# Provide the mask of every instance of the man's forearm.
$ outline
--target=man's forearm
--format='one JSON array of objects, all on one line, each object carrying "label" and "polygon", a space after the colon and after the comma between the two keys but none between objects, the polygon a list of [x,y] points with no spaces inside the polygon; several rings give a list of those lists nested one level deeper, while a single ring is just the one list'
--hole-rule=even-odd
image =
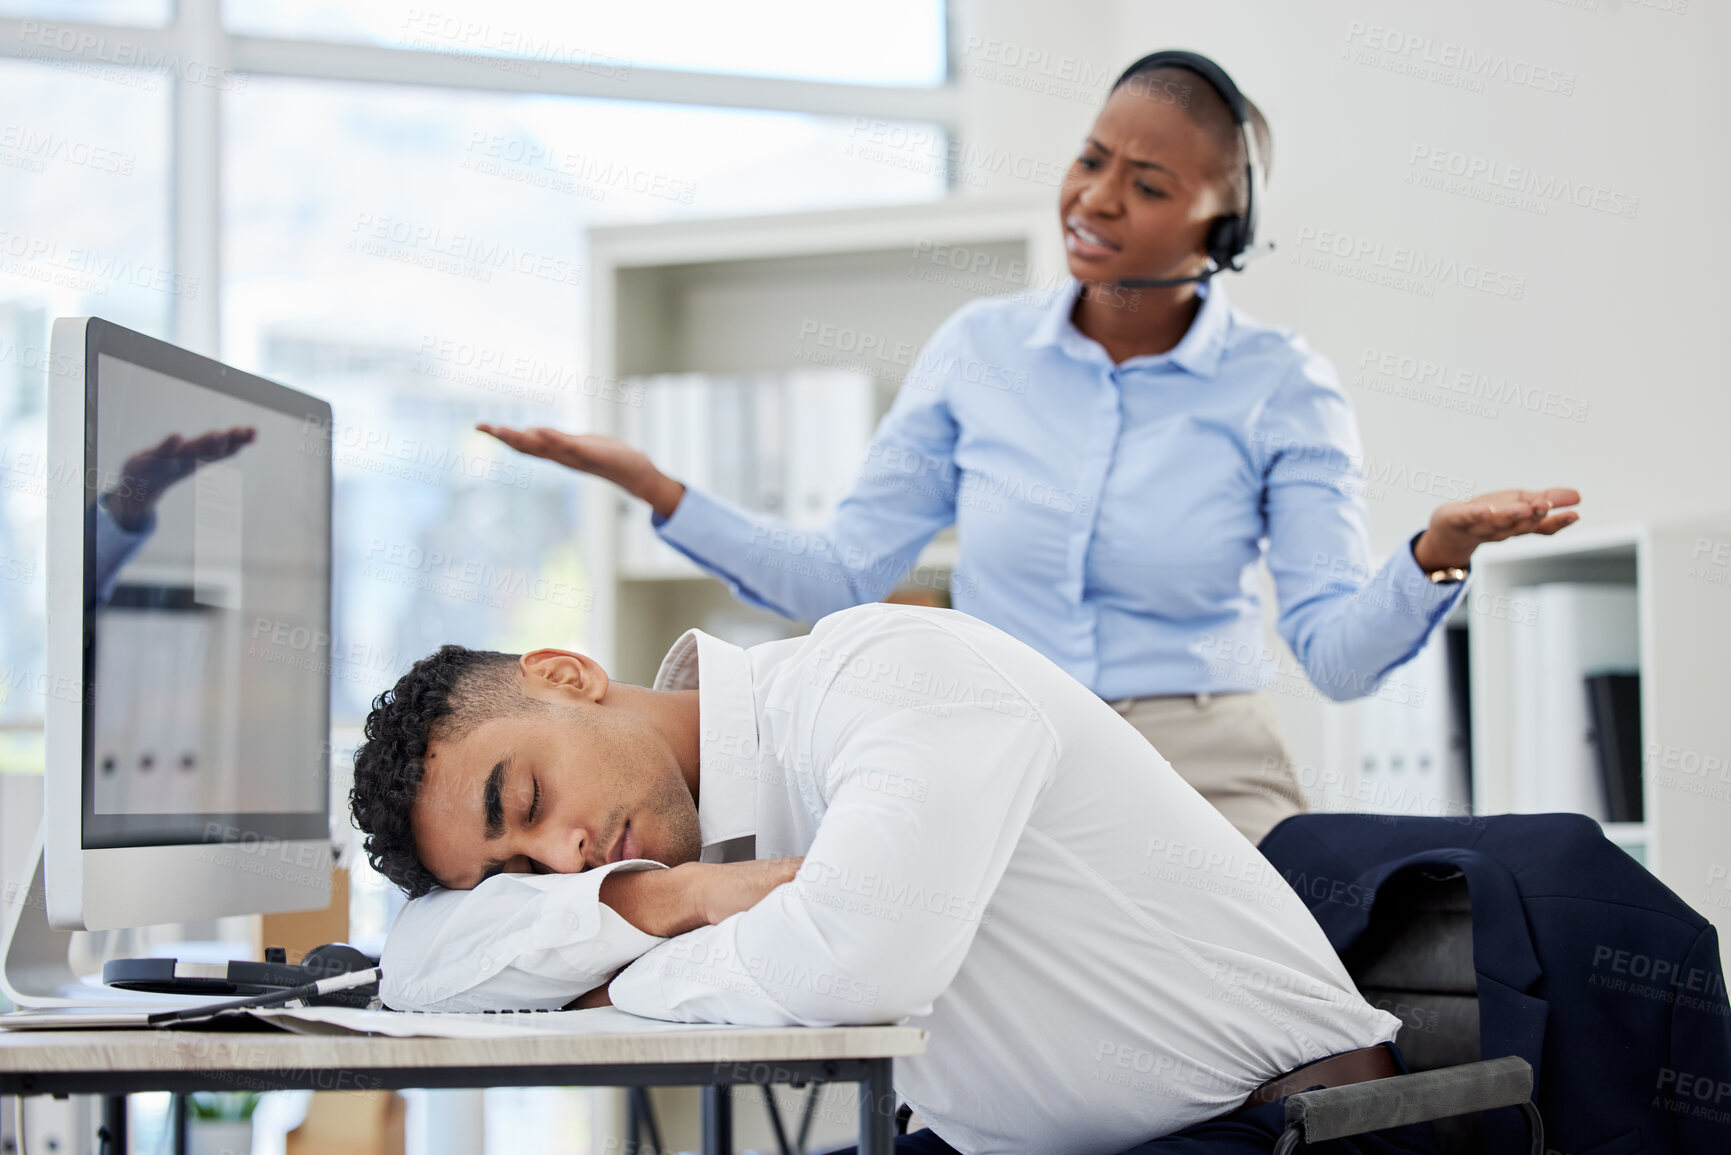
[{"label": "man's forearm", "polygon": [[722,921],[757,904],[778,887],[794,880],[803,859],[798,856],[718,864],[692,861],[668,869],[633,872],[615,871],[602,881],[597,897],[637,929],[661,937],[670,937]]},{"label": "man's forearm", "polygon": [[600,885],[598,898],[640,931],[659,937],[671,937],[706,925],[694,878],[704,864],[689,863],[663,870],[613,871]]}]

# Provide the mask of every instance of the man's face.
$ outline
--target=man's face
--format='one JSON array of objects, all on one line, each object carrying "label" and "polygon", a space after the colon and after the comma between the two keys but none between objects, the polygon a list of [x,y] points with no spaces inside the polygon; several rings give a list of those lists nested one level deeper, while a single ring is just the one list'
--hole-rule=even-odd
[{"label": "man's face", "polygon": [[523,692],[543,707],[491,717],[457,738],[436,738],[429,742],[422,782],[411,811],[411,823],[421,861],[447,888],[468,890],[493,873],[573,873],[627,858],[649,858],[671,865],[694,859],[701,848],[696,805],[668,741],[643,717],[609,700],[606,676],[590,659],[557,650],[524,655],[519,670]]}]

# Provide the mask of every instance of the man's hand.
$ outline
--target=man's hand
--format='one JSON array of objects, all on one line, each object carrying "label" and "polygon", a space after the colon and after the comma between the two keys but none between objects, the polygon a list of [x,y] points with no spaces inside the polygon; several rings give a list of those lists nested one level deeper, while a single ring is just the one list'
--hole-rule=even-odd
[{"label": "man's hand", "polygon": [[555,462],[609,481],[649,504],[663,518],[671,517],[684,493],[684,486],[661,472],[646,454],[617,439],[595,434],[570,434],[546,427],[518,429],[482,423],[476,427],[520,452]]},{"label": "man's hand", "polygon": [[715,925],[731,915],[752,908],[775,888],[793,879],[804,859],[794,857],[723,864],[689,862],[666,870],[614,871],[602,882],[598,898],[639,930],[658,937],[671,937],[707,925]]},{"label": "man's hand", "polygon": [[1477,545],[1530,533],[1552,535],[1580,518],[1573,510],[1559,511],[1559,507],[1575,506],[1581,499],[1577,491],[1567,488],[1554,488],[1542,491],[1508,490],[1482,495],[1466,502],[1448,502],[1435,509],[1429,525],[1413,545],[1414,558],[1425,571],[1467,566]]},{"label": "man's hand", "polygon": [[596,987],[568,1003],[562,1009],[568,1010],[577,1009],[588,1009],[611,1006],[610,994],[608,985],[619,972],[615,972],[606,982]]},{"label": "man's hand", "polygon": [[803,862],[802,856],[723,864],[699,864],[709,868],[710,873],[699,882],[700,903],[705,923],[715,925],[735,914],[752,908],[776,888],[794,880]]}]

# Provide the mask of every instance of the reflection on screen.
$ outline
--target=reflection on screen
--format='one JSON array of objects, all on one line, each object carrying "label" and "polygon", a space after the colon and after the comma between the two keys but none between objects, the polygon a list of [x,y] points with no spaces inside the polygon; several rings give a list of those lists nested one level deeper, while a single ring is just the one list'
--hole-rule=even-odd
[{"label": "reflection on screen", "polygon": [[328,672],[328,463],[303,420],[104,355],[99,358],[95,474],[98,493],[90,510],[87,602],[94,628],[91,758],[93,810],[102,815],[185,815],[189,834],[209,816],[298,813],[322,810],[326,786],[323,723]]}]

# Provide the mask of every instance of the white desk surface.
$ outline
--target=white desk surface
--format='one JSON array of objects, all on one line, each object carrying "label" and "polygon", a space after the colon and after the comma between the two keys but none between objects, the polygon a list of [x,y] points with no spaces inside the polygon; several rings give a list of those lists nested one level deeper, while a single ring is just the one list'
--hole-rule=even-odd
[{"label": "white desk surface", "polygon": [[904,1025],[824,1028],[732,1028],[473,1039],[361,1036],[313,1036],[271,1032],[208,1032],[163,1029],[0,1032],[0,1071],[46,1074],[152,1070],[172,1071],[411,1068],[703,1063],[896,1058],[925,1052],[925,1031]]}]

